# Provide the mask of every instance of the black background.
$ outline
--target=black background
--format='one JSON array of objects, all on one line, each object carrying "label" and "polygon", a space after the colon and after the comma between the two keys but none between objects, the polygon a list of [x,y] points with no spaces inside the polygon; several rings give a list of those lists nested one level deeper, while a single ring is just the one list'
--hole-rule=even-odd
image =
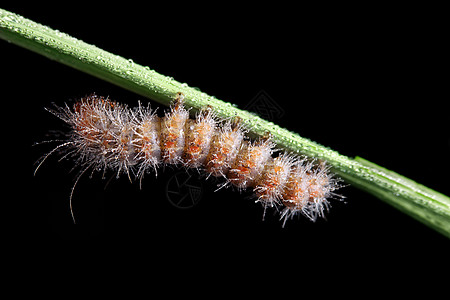
[{"label": "black background", "polygon": [[[150,9],[145,6],[89,7],[62,4],[51,9],[47,7],[15,6],[3,7],[145,66],[243,108],[262,90],[284,110],[284,116],[273,122],[349,156],[360,156],[449,195],[450,135],[448,128],[448,94],[445,90],[442,69],[443,51],[439,33],[440,21],[425,14],[369,14],[363,10],[360,15],[323,17],[320,12],[290,12],[289,6],[275,11],[269,7],[251,10],[214,8],[207,12],[200,10],[196,13],[170,7]],[[157,178],[147,174],[140,191],[138,182],[131,184],[125,176],[108,184],[95,172],[92,179],[83,175],[74,193],[73,203],[78,225],[73,225],[68,206],[70,191],[77,173],[71,170],[73,162],[51,157],[33,177],[35,162],[51,149],[50,145],[31,146],[36,142],[46,140],[50,131],[66,129],[62,122],[44,110],[53,102],[59,105],[93,92],[132,106],[147,99],[4,41],[0,41],[2,64],[3,119],[5,164],[11,164],[10,188],[15,190],[8,202],[18,204],[9,228],[19,229],[15,235],[21,240],[33,241],[34,246],[67,243],[73,247],[104,245],[112,248],[120,246],[157,251],[156,258],[170,252],[176,260],[196,259],[213,254],[220,260],[257,257],[273,261],[314,262],[350,260],[372,262],[395,257],[396,262],[405,262],[412,258],[423,264],[440,263],[439,255],[430,255],[448,250],[448,239],[366,193],[349,186],[340,191],[347,197],[345,203],[334,201],[326,219],[313,223],[303,218],[291,220],[284,229],[273,211],[268,211],[264,222],[262,207],[248,199],[248,194],[223,189],[215,193],[215,183],[201,179],[203,194],[199,205],[187,210],[176,209],[165,198],[165,184],[179,169],[159,170]]]}]

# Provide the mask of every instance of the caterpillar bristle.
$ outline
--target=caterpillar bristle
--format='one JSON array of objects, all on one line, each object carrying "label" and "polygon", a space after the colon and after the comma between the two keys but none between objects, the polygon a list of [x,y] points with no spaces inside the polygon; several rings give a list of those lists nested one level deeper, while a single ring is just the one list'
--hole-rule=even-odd
[{"label": "caterpillar bristle", "polygon": [[206,107],[197,114],[195,119],[188,119],[185,126],[186,130],[185,145],[183,156],[183,161],[186,166],[190,168],[199,168],[203,166],[210,149],[211,141],[216,130],[217,121],[215,116],[212,111],[211,107]]},{"label": "caterpillar bristle", "polygon": [[160,148],[161,140],[160,136],[161,128],[161,118],[156,115],[156,110],[153,112],[150,106],[142,107],[139,101],[139,105],[135,112],[132,122],[134,131],[134,135],[133,143],[138,150],[135,159],[140,162],[137,172],[137,176],[141,182],[144,175],[146,173],[154,170],[157,176],[157,169],[161,162],[161,146]]},{"label": "caterpillar bristle", "polygon": [[266,163],[272,155],[275,144],[270,139],[262,138],[256,141],[244,141],[241,146],[236,158],[228,174],[228,180],[239,189],[244,189],[255,186],[256,182],[264,168]]},{"label": "caterpillar bristle", "polygon": [[225,121],[222,126],[218,126],[211,143],[210,148],[204,164],[206,172],[210,175],[217,177],[226,177],[231,167],[231,165],[235,160],[244,138],[244,132],[239,118],[234,118],[234,119]]},{"label": "caterpillar bristle", "polygon": [[266,164],[257,181],[254,191],[257,198],[257,202],[261,202],[266,207],[272,207],[280,204],[283,197],[283,191],[285,190],[289,175],[296,161],[296,157],[290,154],[283,153],[275,158],[269,158],[269,160]]},{"label": "caterpillar bristle", "polygon": [[72,128],[67,140],[43,157],[36,169],[37,170],[49,155],[62,149],[69,149],[64,156],[72,156],[76,163],[82,170],[78,178],[89,169],[102,172],[115,171],[117,177],[124,173],[132,181],[138,178],[141,184],[145,173],[156,172],[159,166],[178,165],[187,168],[194,168],[206,174],[206,179],[210,176],[223,177],[226,181],[219,187],[232,186],[240,190],[252,188],[257,202],[262,204],[265,212],[267,208],[281,208],[280,218],[284,226],[287,220],[297,215],[303,215],[313,221],[324,216],[329,207],[329,199],[343,197],[333,192],[340,187],[336,178],[329,172],[329,167],[323,162],[317,162],[302,156],[282,152],[273,158],[274,152],[278,151],[270,133],[256,140],[249,140],[245,135],[247,131],[238,117],[226,120],[219,120],[211,106],[205,107],[198,112],[193,120],[189,118],[189,112],[184,106],[184,94],[177,93],[168,111],[160,118],[150,106],[142,106],[139,101],[137,108],[131,109],[107,98],[92,94],[78,100],[71,108],[67,105],[47,110],[68,124]]},{"label": "caterpillar bristle", "polygon": [[185,124],[189,117],[189,112],[183,107],[184,95],[180,93],[177,93],[174,103],[170,106],[170,111],[165,114],[161,121],[161,151],[162,159],[165,164],[178,164],[182,162],[182,155],[184,150],[185,140]]}]

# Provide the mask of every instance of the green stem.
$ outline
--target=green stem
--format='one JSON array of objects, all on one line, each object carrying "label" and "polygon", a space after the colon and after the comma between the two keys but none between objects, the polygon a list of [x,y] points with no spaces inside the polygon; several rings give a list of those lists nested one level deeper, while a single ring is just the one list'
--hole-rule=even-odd
[{"label": "green stem", "polygon": [[183,92],[186,97],[186,105],[196,110],[210,104],[221,118],[239,116],[251,131],[252,135],[259,136],[271,132],[278,146],[288,151],[327,161],[336,173],[349,183],[383,200],[450,238],[450,198],[402,176],[358,157],[352,159],[289,131],[246,111],[238,109],[231,104],[217,99],[187,85],[160,74],[148,68],[84,42],[10,12],[0,9],[0,37],[6,40],[72,67],[100,78],[168,106],[176,92]]}]

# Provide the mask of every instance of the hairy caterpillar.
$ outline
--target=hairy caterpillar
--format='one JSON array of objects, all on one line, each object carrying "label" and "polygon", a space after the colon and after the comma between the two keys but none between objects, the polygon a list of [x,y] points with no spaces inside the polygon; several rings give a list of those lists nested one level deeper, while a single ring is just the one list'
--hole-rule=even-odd
[{"label": "hairy caterpillar", "polygon": [[132,109],[106,98],[93,94],[82,98],[74,104],[72,108],[67,105],[48,110],[71,127],[67,140],[45,155],[38,164],[36,172],[51,153],[67,148],[64,157],[71,156],[81,169],[70,194],[70,207],[73,219],[72,200],[73,191],[80,177],[88,170],[103,172],[103,178],[107,171],[113,170],[118,178],[123,173],[132,181],[138,179],[141,183],[145,174],[156,170],[161,165],[177,165],[200,170],[207,175],[225,179],[221,187],[232,186],[239,190],[253,189],[256,201],[262,204],[265,212],[268,207],[280,208],[283,227],[288,219],[296,215],[303,215],[313,221],[320,217],[324,217],[324,212],[329,209],[328,198],[343,198],[333,192],[340,187],[339,180],[329,173],[329,167],[323,162],[318,162],[287,153],[278,153],[270,135],[252,141],[246,137],[246,130],[237,117],[230,120],[219,120],[211,107],[205,107],[197,113],[194,119],[189,119],[189,112],[184,106],[184,94],[177,93],[170,108],[163,117],[159,117],[150,107],[139,106]]}]

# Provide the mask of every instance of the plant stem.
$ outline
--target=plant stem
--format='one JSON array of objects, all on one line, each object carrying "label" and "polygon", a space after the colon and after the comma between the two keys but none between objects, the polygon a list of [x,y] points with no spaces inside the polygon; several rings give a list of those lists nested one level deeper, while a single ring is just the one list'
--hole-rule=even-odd
[{"label": "plant stem", "polygon": [[0,9],[0,37],[8,41],[38,53],[52,59],[105,80],[165,105],[171,102],[175,93],[180,92],[185,94],[185,105],[196,110],[207,105],[211,105],[219,116],[225,118],[239,116],[245,125],[251,129],[252,136],[261,136],[269,132],[273,135],[274,141],[279,147],[288,151],[327,161],[336,173],[349,183],[383,200],[450,238],[450,198],[400,175],[358,157],[354,159],[350,158],[289,131],[246,111],[238,109],[231,104],[217,99],[172,78],[159,74],[147,67],[142,66],[124,58],[113,54],[74,38],[66,34],[34,22],[13,13]]}]

